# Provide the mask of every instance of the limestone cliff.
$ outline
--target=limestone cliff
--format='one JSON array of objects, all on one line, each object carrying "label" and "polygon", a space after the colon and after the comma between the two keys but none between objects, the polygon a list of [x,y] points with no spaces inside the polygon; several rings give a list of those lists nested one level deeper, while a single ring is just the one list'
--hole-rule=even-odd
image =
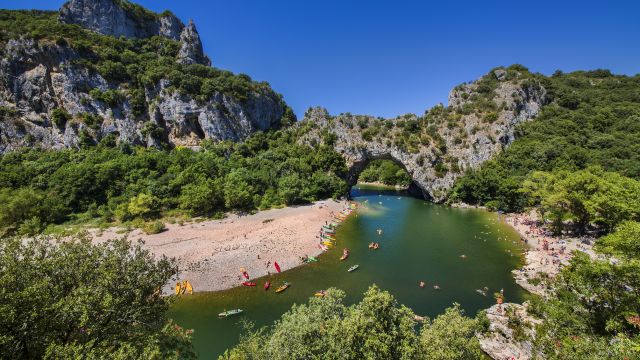
[{"label": "limestone cliff", "polygon": [[[61,35],[33,38],[26,34],[18,34],[4,42],[0,54],[0,153],[27,146],[54,148],[76,147],[83,143],[96,143],[111,134],[117,141],[146,146],[198,146],[203,139],[239,141],[256,131],[279,127],[286,108],[285,101],[266,84],[252,82],[248,77],[210,68],[210,61],[202,51],[202,44],[193,21],[186,26],[172,14],[154,14],[124,0],[71,0],[61,8],[58,19],[63,24],[76,24],[93,33],[90,44],[105,37],[129,37],[142,39],[157,36],[168,39],[156,47],[166,50],[175,65],[162,63],[163,68],[150,81],[135,72],[148,62],[143,59],[114,62],[111,57],[120,56],[118,48],[108,49],[109,44],[122,45],[124,40],[103,38],[107,48],[99,57],[95,49],[76,39],[78,30],[73,27],[57,29]],[[184,78],[182,89],[194,81],[209,86],[207,91],[181,91],[179,84],[168,75],[172,72]],[[112,68],[110,77],[102,73],[98,61],[107,69]],[[119,69],[124,69],[135,76],[123,79]],[[135,46],[144,49],[146,43],[135,42]],[[147,39],[149,44],[158,44],[154,39]]]},{"label": "limestone cliff", "polygon": [[413,190],[419,191],[424,197],[437,202],[445,200],[456,179],[468,169],[475,169],[514,141],[516,125],[535,118],[545,101],[546,91],[538,82],[523,76],[517,70],[510,70],[508,78],[505,69],[497,69],[475,82],[456,87],[450,94],[448,107],[436,106],[421,117],[410,114],[393,119],[383,119],[370,116],[343,114],[334,117],[329,115],[326,110],[319,108],[310,109],[299,126],[309,132],[301,140],[314,146],[323,142],[332,144],[345,158],[350,171],[350,182],[355,183],[359,174],[372,159],[390,159],[402,165],[413,178]]}]

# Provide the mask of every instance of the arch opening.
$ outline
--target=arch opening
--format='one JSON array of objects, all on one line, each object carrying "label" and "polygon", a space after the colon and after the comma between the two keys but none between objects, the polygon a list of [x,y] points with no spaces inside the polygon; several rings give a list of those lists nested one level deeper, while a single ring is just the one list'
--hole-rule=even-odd
[{"label": "arch opening", "polygon": [[389,155],[376,156],[368,157],[363,160],[354,162],[349,168],[348,178],[349,192],[351,194],[351,188],[359,183],[370,183],[388,186],[394,186],[399,190],[404,190],[411,196],[426,200],[429,200],[429,196],[420,188],[414,180],[412,175],[403,163]]}]

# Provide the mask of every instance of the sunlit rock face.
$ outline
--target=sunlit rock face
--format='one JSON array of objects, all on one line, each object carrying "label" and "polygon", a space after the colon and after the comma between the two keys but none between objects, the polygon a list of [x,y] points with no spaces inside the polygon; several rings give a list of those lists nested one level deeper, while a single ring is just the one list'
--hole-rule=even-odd
[{"label": "sunlit rock face", "polygon": [[[203,139],[241,141],[256,131],[279,127],[286,106],[280,95],[265,87],[249,91],[244,99],[237,99],[221,92],[214,92],[210,98],[196,101],[195,96],[180,95],[165,78],[144,89],[146,109],[140,113],[134,114],[129,84],[108,81],[95,71],[82,65],[83,55],[67,44],[48,41],[39,41],[24,37],[9,40],[0,53],[0,153],[33,146],[49,149],[74,148],[85,142],[96,143],[108,136],[115,137],[115,141],[144,146],[199,146]],[[59,21],[80,26],[106,36],[138,38],[162,36],[181,43],[176,62],[184,65],[199,64],[208,66],[212,63],[203,52],[200,38],[193,21],[186,26],[172,14],[155,14],[123,0],[72,0],[63,5],[59,13]],[[122,94],[122,99],[115,104],[107,104],[92,97],[89,92],[95,89],[104,92],[112,90]],[[63,110],[70,118],[61,122],[55,115]],[[92,124],[86,117],[100,118],[100,122]]]},{"label": "sunlit rock face", "polygon": [[[389,159],[401,165],[413,178],[412,188],[419,191],[423,197],[438,202],[444,201],[456,179],[468,169],[474,169],[500,152],[514,141],[516,125],[536,118],[545,100],[546,90],[536,82],[513,79],[507,81],[502,72],[497,70],[485,76],[495,76],[498,82],[493,100],[498,105],[488,121],[486,115],[471,113],[463,114],[462,108],[474,99],[473,95],[477,90],[478,82],[462,85],[451,91],[449,97],[448,112],[442,105],[431,110],[432,116],[419,117],[411,114],[392,119],[382,119],[368,116],[345,114],[332,116],[323,108],[309,109],[299,126],[308,131],[301,141],[314,146],[327,142],[343,155],[350,170],[349,181],[353,184],[362,170],[374,159]],[[400,137],[409,140],[399,141]]]}]

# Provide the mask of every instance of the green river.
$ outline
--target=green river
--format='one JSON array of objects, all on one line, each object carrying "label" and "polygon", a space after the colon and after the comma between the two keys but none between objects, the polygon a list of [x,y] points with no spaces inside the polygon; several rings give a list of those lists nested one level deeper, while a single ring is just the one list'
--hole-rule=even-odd
[{"label": "green river", "polygon": [[[240,287],[220,292],[200,293],[181,298],[172,307],[170,315],[180,325],[194,330],[193,343],[201,358],[213,359],[238,342],[241,332],[240,319],[248,320],[259,326],[270,325],[295,303],[305,303],[317,290],[335,287],[346,291],[348,303],[357,302],[368,287],[374,283],[393,294],[399,302],[412,308],[416,314],[434,317],[455,302],[461,304],[467,314],[473,316],[476,312],[494,304],[493,293],[504,289],[506,301],[513,302],[522,301],[525,292],[515,284],[510,271],[521,265],[523,248],[517,232],[500,220],[499,215],[482,210],[449,208],[407,196],[404,192],[356,185],[351,192],[354,201],[360,203],[360,208],[340,225],[336,234],[337,246],[320,256],[318,262],[296,268],[270,277],[272,288],[268,292],[262,289],[265,278],[256,280],[260,286],[252,288]],[[234,317],[219,319],[217,313],[236,308],[244,309],[244,313]],[[291,288],[277,295],[273,290],[285,281],[291,282]],[[338,261],[344,246],[352,251],[347,261]],[[375,251],[367,249],[371,241],[380,242],[380,249]],[[349,274],[346,269],[355,264],[361,265],[358,270]],[[489,290],[486,297],[475,290],[486,286]],[[424,289],[417,285],[421,280],[427,282]],[[440,285],[440,290],[433,289],[434,284]],[[377,234],[377,229],[383,229],[382,235]]]}]

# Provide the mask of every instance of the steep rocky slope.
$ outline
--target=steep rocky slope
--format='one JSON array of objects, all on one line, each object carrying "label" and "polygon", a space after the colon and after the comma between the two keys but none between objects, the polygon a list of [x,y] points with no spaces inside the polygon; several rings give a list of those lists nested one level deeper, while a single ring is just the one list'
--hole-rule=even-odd
[{"label": "steep rocky slope", "polygon": [[280,96],[265,83],[254,83],[247,75],[236,75],[209,67],[211,62],[203,52],[200,38],[192,21],[186,26],[171,13],[156,14],[124,0],[72,0],[63,5],[59,13],[2,11],[0,20],[0,153],[35,144],[47,148],[77,147],[110,138],[120,142],[150,146],[196,146],[204,139],[237,141],[245,138],[254,131],[278,128],[285,117],[290,123],[292,114]]},{"label": "steep rocky slope", "polygon": [[527,76],[525,71],[519,71],[518,65],[506,69],[498,68],[474,82],[456,87],[449,95],[449,103],[447,107],[440,105],[433,108],[420,117],[410,114],[393,119],[382,119],[369,116],[345,114],[331,116],[322,108],[310,108],[300,126],[308,132],[301,141],[314,145],[324,142],[332,144],[345,158],[350,170],[349,182],[355,183],[359,174],[372,159],[390,159],[402,165],[414,180],[414,190],[419,190],[424,197],[436,201],[443,201],[456,180],[465,170],[476,168],[514,141],[516,125],[535,118],[545,102],[545,89],[535,80]]}]

